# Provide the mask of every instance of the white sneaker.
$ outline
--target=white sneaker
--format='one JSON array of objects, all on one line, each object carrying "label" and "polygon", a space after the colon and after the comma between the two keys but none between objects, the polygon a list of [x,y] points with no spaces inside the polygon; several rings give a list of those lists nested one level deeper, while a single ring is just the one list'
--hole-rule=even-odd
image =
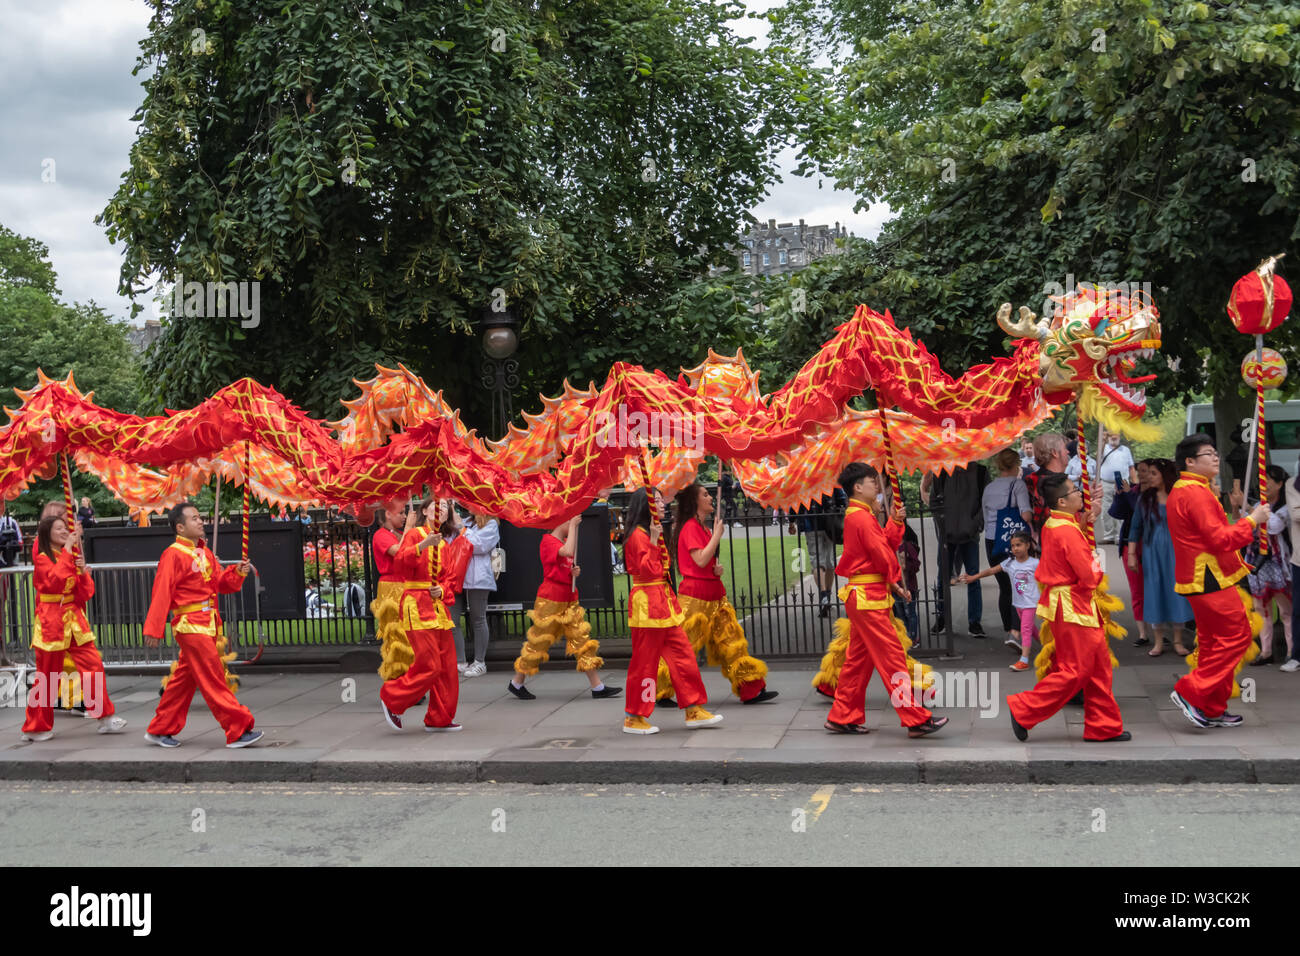
[{"label": "white sneaker", "polygon": [[482,661],[476,661],[472,664],[467,666],[463,674],[465,678],[472,678],[485,675],[487,671],[486,666]]},{"label": "white sneaker", "polygon": [[1300,669],[1300,661],[1294,659],[1290,659],[1279,668],[1282,672],[1293,673]]},{"label": "white sneaker", "polygon": [[43,742],[51,739],[56,735],[53,730],[30,734],[25,732],[21,734],[21,740],[27,742]]},{"label": "white sneaker", "polygon": [[467,664],[464,662],[458,662],[457,667],[458,672],[460,675],[464,675],[467,669]]},{"label": "white sneaker", "polygon": [[97,734],[113,734],[122,733],[127,725],[127,721],[117,715],[112,717],[100,718],[96,730]]}]

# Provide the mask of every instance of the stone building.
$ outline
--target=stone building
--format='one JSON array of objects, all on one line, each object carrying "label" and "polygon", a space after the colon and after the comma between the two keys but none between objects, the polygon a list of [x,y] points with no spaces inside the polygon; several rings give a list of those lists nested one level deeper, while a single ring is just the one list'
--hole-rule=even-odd
[{"label": "stone building", "polygon": [[776,275],[800,270],[816,259],[841,252],[835,240],[848,238],[848,232],[837,221],[833,227],[825,225],[807,226],[803,218],[796,223],[779,223],[770,218],[766,224],[755,223],[741,237],[736,253],[740,269],[752,275]]}]

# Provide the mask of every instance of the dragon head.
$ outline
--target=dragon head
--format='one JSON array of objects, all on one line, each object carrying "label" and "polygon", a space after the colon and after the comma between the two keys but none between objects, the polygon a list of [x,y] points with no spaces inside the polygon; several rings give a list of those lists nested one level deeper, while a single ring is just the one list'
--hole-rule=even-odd
[{"label": "dragon head", "polygon": [[1010,322],[1010,304],[1004,304],[998,314],[998,324],[1012,336],[1040,340],[1040,368],[1044,398],[1054,405],[1077,399],[1085,420],[1100,420],[1109,430],[1123,432],[1134,438],[1146,437],[1153,429],[1140,423],[1147,405],[1143,384],[1155,379],[1155,375],[1133,376],[1138,358],[1152,358],[1161,345],[1157,309],[1148,295],[1087,286],[1063,296],[1052,296],[1056,306],[1052,320],[1040,320],[1028,309],[1021,306],[1019,321]]}]

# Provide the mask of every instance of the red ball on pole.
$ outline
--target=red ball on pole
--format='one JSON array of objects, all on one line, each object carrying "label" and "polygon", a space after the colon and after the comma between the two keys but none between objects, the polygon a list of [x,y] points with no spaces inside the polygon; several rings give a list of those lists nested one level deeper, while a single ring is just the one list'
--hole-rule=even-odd
[{"label": "red ball on pole", "polygon": [[1282,277],[1275,274],[1275,267],[1280,256],[1275,256],[1265,260],[1253,271],[1240,278],[1234,285],[1227,307],[1228,313],[1236,329],[1244,334],[1261,335],[1276,329],[1288,315],[1293,301],[1292,292],[1288,284]]}]

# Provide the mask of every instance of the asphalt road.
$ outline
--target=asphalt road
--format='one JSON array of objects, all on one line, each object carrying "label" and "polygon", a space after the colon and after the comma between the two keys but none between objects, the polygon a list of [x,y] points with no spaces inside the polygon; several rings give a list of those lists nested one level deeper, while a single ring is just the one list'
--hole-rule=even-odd
[{"label": "asphalt road", "polygon": [[0,787],[0,866],[43,864],[66,866],[213,865],[570,865],[992,865],[1297,865],[1300,848],[1287,837],[1300,787],[1255,785],[1115,786],[636,786],[218,784],[2,783]]}]

